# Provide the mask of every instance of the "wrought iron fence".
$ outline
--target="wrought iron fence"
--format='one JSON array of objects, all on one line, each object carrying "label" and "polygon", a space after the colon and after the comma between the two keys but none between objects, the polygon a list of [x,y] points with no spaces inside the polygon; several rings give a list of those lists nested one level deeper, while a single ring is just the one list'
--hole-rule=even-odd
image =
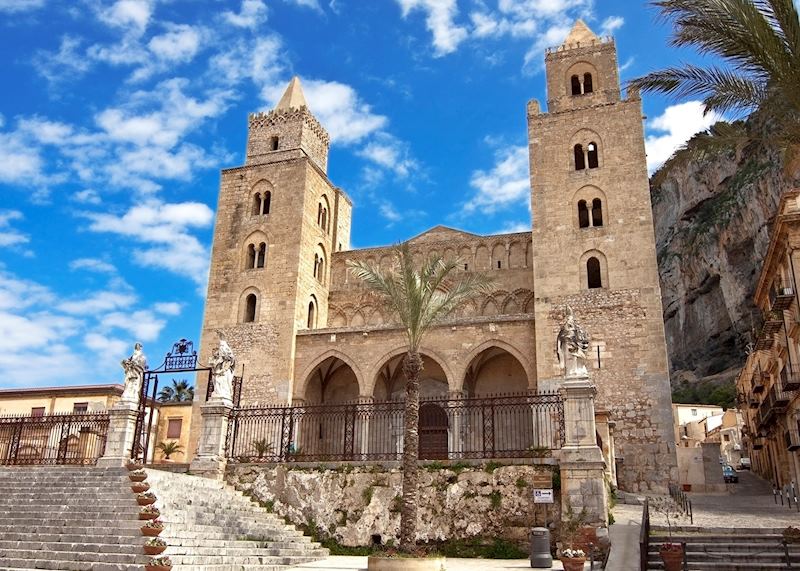
[{"label": "wrought iron fence", "polygon": [[85,414],[59,414],[40,416],[0,416],[0,465],[34,465],[75,464],[80,465],[95,464],[98,458],[104,453],[109,423],[108,413],[87,413]]},{"label": "wrought iron fence", "polygon": [[[234,376],[232,382],[232,398],[233,406],[237,407],[240,406],[244,369],[242,366],[242,374],[238,376]],[[214,380],[213,375],[209,374],[207,385],[205,401],[211,400],[210,399],[214,389]]]},{"label": "wrought iron fence", "polygon": [[[247,407],[234,409],[230,419],[225,451],[229,458],[245,462],[330,461],[349,461],[400,460],[403,451],[404,405],[403,401],[385,401],[289,406]],[[422,399],[420,403],[420,460],[546,457],[563,445],[564,433],[563,401],[559,393],[525,393],[471,398],[444,398]]]}]

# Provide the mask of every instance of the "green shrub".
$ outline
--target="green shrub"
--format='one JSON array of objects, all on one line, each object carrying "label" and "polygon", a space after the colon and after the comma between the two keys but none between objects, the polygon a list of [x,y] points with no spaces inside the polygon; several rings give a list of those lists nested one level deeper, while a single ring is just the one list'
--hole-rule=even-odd
[{"label": "green shrub", "polygon": [[501,504],[502,496],[498,490],[493,490],[489,495],[491,503],[491,507],[494,509],[498,509]]}]

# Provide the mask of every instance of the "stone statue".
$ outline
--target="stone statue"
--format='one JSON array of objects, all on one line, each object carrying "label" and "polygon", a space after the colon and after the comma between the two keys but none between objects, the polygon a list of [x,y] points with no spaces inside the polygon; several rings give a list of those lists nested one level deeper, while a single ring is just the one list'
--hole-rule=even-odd
[{"label": "stone statue", "polygon": [[214,386],[211,398],[221,399],[229,404],[233,401],[233,381],[235,362],[235,358],[232,350],[226,340],[223,331],[217,330],[219,338],[219,346],[213,349],[211,358],[208,363],[212,370],[213,380]]},{"label": "stone statue", "polygon": [[556,350],[560,368],[564,368],[565,378],[575,378],[588,377],[586,363],[589,346],[589,336],[576,322],[571,307],[567,305],[565,320],[561,327],[557,337]]},{"label": "stone statue", "polygon": [[140,399],[144,372],[147,368],[146,358],[142,350],[142,344],[137,342],[134,347],[134,352],[130,357],[121,361],[121,365],[125,372],[124,388],[121,400],[138,404]]}]

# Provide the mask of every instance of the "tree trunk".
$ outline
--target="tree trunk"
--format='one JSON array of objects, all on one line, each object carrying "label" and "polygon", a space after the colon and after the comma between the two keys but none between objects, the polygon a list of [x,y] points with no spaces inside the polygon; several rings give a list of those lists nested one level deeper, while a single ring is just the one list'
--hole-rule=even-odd
[{"label": "tree trunk", "polygon": [[403,449],[403,472],[402,503],[400,533],[400,548],[405,551],[412,551],[416,544],[416,537],[418,498],[419,417],[419,374],[423,367],[422,359],[417,351],[409,351],[404,360],[403,367],[406,379],[405,419]]}]

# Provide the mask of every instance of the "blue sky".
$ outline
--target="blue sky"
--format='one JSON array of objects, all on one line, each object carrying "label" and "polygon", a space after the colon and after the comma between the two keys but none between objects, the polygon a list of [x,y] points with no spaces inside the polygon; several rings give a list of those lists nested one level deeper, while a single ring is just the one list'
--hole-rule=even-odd
[{"label": "blue sky", "polygon": [[[151,0],[0,0],[0,45],[3,85],[0,91],[0,339],[0,387],[118,382],[122,377],[119,362],[141,340],[154,367],[175,340],[183,336],[198,341],[220,168],[242,165],[248,113],[273,107],[292,75],[301,76],[309,106],[332,135],[328,176],[354,199],[352,243],[354,247],[395,243],[440,223],[482,234],[522,230],[530,225],[525,106],[532,97],[544,102],[543,50],[561,42],[579,16],[598,33],[614,33],[623,80],[690,58],[667,47],[668,27],[657,23],[654,9],[640,2],[576,0]],[[645,97],[650,168],[667,158],[675,147],[714,119],[702,116],[700,104]]]}]

